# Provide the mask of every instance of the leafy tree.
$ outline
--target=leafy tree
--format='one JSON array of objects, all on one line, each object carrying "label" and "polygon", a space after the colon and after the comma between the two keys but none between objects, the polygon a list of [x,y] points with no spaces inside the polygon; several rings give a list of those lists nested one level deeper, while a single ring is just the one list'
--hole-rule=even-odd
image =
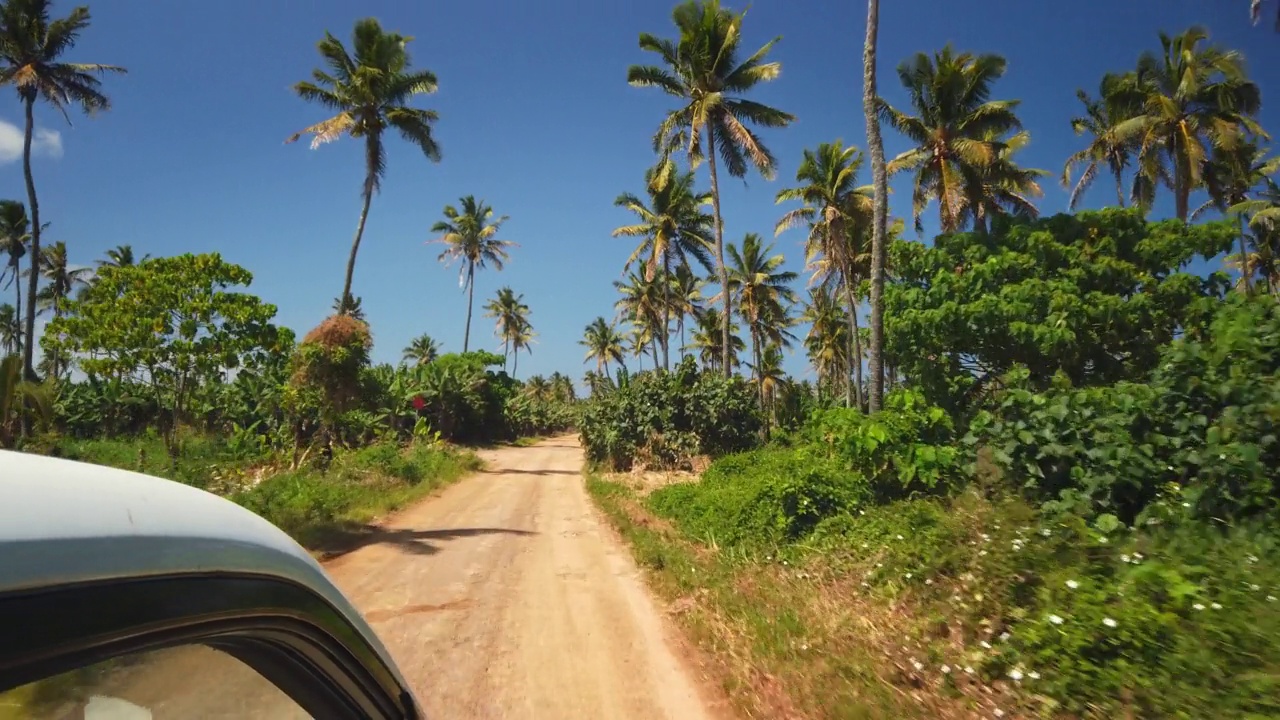
[{"label": "leafy tree", "polygon": [[[654,87],[679,100],[680,106],[668,112],[654,137],[654,148],[664,160],[683,147],[692,167],[708,160],[714,220],[716,263],[722,289],[728,283],[716,158],[719,153],[731,177],[745,177],[750,162],[768,180],[774,175],[774,158],[747,124],[783,128],[795,120],[792,115],[741,96],[760,84],[777,78],[782,65],[764,60],[779,38],[775,38],[740,63],[738,57],[743,14],[722,8],[718,0],[688,1],[677,6],[672,13],[679,36],[675,42],[643,32],[639,38],[640,49],[659,55],[662,66],[630,66],[627,81],[634,86]],[[732,313],[730,293],[723,293],[722,339],[723,369],[728,376],[732,366],[728,353]]]},{"label": "leafy tree", "polygon": [[909,115],[880,101],[881,117],[916,146],[890,161],[888,172],[914,171],[913,215],[917,230],[922,231],[920,216],[931,199],[938,201],[942,232],[958,231],[970,217],[978,230],[987,222],[977,206],[986,199],[985,171],[999,158],[1003,136],[1022,127],[1014,112],[1018,100],[989,100],[994,82],[1005,74],[1006,59],[994,54],[955,53],[949,45],[932,56],[920,53],[898,67],[899,78],[908,92],[917,115]]},{"label": "leafy tree", "polygon": [[0,252],[5,255],[6,265],[0,269],[0,279],[7,279],[6,289],[13,284],[15,295],[14,311],[19,323],[18,331],[14,338],[14,353],[21,357],[23,337],[21,325],[22,320],[22,287],[19,281],[22,274],[21,261],[27,252],[27,247],[30,241],[30,226],[25,207],[20,201],[4,200],[0,202]]},{"label": "leafy tree", "polygon": [[[8,448],[13,446],[19,430],[25,423],[33,420],[43,428],[52,424],[55,412],[54,407],[55,395],[52,384],[46,382],[39,384],[21,379],[21,358],[16,355],[0,356],[0,448]],[[4,306],[12,310],[12,306]]]},{"label": "leafy tree", "polygon": [[402,356],[403,361],[416,365],[423,365],[431,363],[439,356],[440,346],[438,342],[425,333],[413,339],[404,349]]},{"label": "leafy tree", "polygon": [[[42,98],[69,119],[66,106],[74,105],[90,116],[110,108],[109,98],[101,92],[99,76],[109,73],[124,73],[124,68],[111,65],[63,62],[61,57],[74,47],[76,41],[91,22],[88,6],[75,7],[66,18],[51,19],[51,0],[5,0],[0,5],[0,85],[12,85],[16,90],[25,115],[23,167],[31,224],[29,251],[32,258],[40,258],[42,226],[40,222],[39,207],[31,165],[35,101]],[[28,275],[28,301],[24,337],[34,338],[39,273],[33,272]],[[23,366],[26,377],[34,377],[34,341],[24,345]]]},{"label": "leafy tree", "polygon": [[290,374],[283,402],[294,422],[295,457],[302,444],[318,430],[327,449],[331,451],[343,415],[359,407],[366,394],[362,385],[362,374],[369,367],[372,338],[367,324],[348,315],[338,314],[325,319],[306,335],[296,348],[290,362]]},{"label": "leafy tree", "polygon": [[871,334],[869,371],[871,375],[869,410],[873,413],[881,409],[884,389],[884,294],[888,237],[888,200],[887,171],[878,111],[879,97],[877,86],[877,60],[879,17],[879,0],[869,0],[863,60],[864,67],[863,102],[869,150],[871,157],[874,193],[872,221],[870,285]]},{"label": "leafy tree", "polygon": [[316,46],[327,68],[312,70],[312,81],[297,82],[293,89],[300,98],[336,112],[334,116],[290,136],[285,142],[292,143],[304,135],[312,135],[312,149],[346,135],[354,139],[363,139],[365,146],[365,177],[362,190],[362,209],[346,268],[343,290],[339,297],[344,300],[350,296],[355,264],[373,195],[378,191],[386,168],[385,132],[393,128],[406,141],[420,149],[429,161],[439,162],[440,150],[431,130],[438,117],[436,111],[416,108],[407,105],[418,95],[435,93],[438,79],[431,71],[411,69],[407,45],[413,38],[383,31],[377,19],[366,18],[355,22],[352,38],[352,53],[329,32]]},{"label": "leafy tree", "polygon": [[1248,216],[1248,226],[1252,235],[1255,250],[1237,259],[1243,278],[1245,266],[1262,275],[1270,293],[1280,292],[1280,186],[1274,180],[1266,179],[1264,188],[1259,197],[1231,206],[1228,212]]},{"label": "leafy tree", "polygon": [[[626,262],[626,270],[639,260],[644,262],[646,279],[652,282],[660,271],[664,277],[671,278],[673,258],[680,268],[689,268],[691,257],[709,271],[713,268],[711,253],[713,242],[710,231],[713,219],[701,209],[712,201],[710,194],[693,191],[694,177],[693,172],[675,173],[666,160],[667,166],[646,170],[646,183],[650,199],[648,206],[638,197],[629,193],[622,194],[615,201],[616,206],[627,209],[636,215],[641,222],[615,229],[612,236],[639,237],[644,238]],[[670,316],[672,311],[671,282],[663,285],[663,331],[660,337],[663,354],[663,367],[669,369]],[[673,173],[671,179],[657,183],[657,175],[663,172]]]},{"label": "leafy tree", "polygon": [[468,351],[476,268],[484,269],[488,263],[501,272],[505,261],[509,259],[508,248],[517,246],[514,242],[502,240],[495,237],[508,216],[495,217],[493,209],[470,194],[460,199],[460,210],[451,205],[446,205],[443,211],[446,219],[433,224],[432,232],[443,234],[433,242],[443,243],[446,247],[438,259],[447,264],[456,260],[461,262],[460,283],[468,292],[468,301],[463,353]]},{"label": "leafy tree", "polygon": [[[65,242],[59,241],[40,250],[38,261],[40,271],[46,282],[37,295],[37,300],[40,310],[52,310],[55,319],[61,316],[65,302],[75,288],[86,288],[93,273],[90,268],[84,267],[73,268],[68,264]],[[55,379],[61,375],[68,359],[55,352],[49,352],[43,359],[47,368],[47,374]]]},{"label": "leafy tree", "polygon": [[98,281],[77,298],[66,303],[64,314],[50,322],[43,341],[45,351],[64,357],[79,356],[79,364],[87,374],[127,379],[147,384],[168,417],[161,418],[163,438],[171,453],[176,453],[176,427],[183,418],[193,391],[201,382],[222,377],[223,373],[271,351],[279,336],[270,322],[276,309],[255,296],[232,289],[252,282],[252,275],[242,267],[225,262],[217,253],[157,258],[136,266],[100,269]]},{"label": "leafy tree", "polygon": [[[741,249],[729,245],[730,264],[729,289],[736,297],[740,315],[747,325],[751,337],[752,367],[761,367],[763,347],[766,341],[783,342],[786,327],[790,324],[786,310],[795,300],[790,284],[797,278],[794,272],[781,270],[785,258],[781,254],[769,256],[774,246],[765,246],[757,234],[749,233],[744,237]],[[764,401],[763,378],[757,377],[762,405]]]},{"label": "leafy tree", "polygon": [[897,365],[932,402],[954,412],[965,412],[982,401],[1016,365],[1027,368],[1032,388],[1045,386],[1060,372],[1075,386],[1105,385],[1142,376],[1154,367],[1161,347],[1181,333],[1194,333],[1204,322],[1207,298],[1221,297],[1229,283],[1222,272],[1203,277],[1185,270],[1193,258],[1213,258],[1230,247],[1233,234],[1229,222],[1189,227],[1178,221],[1146,223],[1137,211],[1109,210],[998,224],[992,234],[943,234],[931,247],[905,242],[895,245],[895,271],[899,278],[887,291],[889,350]]},{"label": "leafy tree", "polygon": [[810,229],[805,248],[806,262],[814,272],[813,281],[831,282],[843,293],[846,305],[844,316],[850,324],[850,331],[843,336],[854,344],[852,351],[840,354],[852,365],[846,369],[856,380],[846,384],[846,405],[862,407],[862,353],[857,323],[857,288],[863,279],[859,271],[867,265],[867,242],[870,238],[874,208],[873,187],[858,186],[856,180],[863,159],[859,150],[838,141],[820,144],[815,151],[806,150],[795,176],[802,186],[780,190],[775,202],[801,201],[804,206],[790,211],[779,220],[775,228],[775,235],[793,227],[805,225]]},{"label": "leafy tree", "polygon": [[[1094,100],[1083,90],[1077,90],[1077,96],[1084,108],[1084,115],[1071,119],[1071,126],[1076,135],[1089,135],[1090,139],[1087,147],[1071,155],[1066,162],[1061,179],[1062,187],[1071,187],[1068,209],[1075,210],[1087,189],[1092,185],[1100,170],[1109,170],[1114,179],[1118,207],[1125,207],[1123,175],[1133,156],[1136,147],[1132,142],[1121,137],[1117,131],[1117,125],[1128,118],[1124,109],[1114,98],[1108,99],[1105,94],[1100,100]],[[1083,164],[1083,171],[1073,186],[1071,182],[1072,168]]]},{"label": "leafy tree", "polygon": [[1208,34],[1204,28],[1194,27],[1175,37],[1160,33],[1161,53],[1144,52],[1139,59],[1136,72],[1107,78],[1105,90],[1110,100],[1129,110],[1133,116],[1117,125],[1114,132],[1123,141],[1137,146],[1137,177],[1134,195],[1141,207],[1150,208],[1157,186],[1164,185],[1173,189],[1177,219],[1188,220],[1190,193],[1203,183],[1203,165],[1209,154],[1209,146],[1232,147],[1250,134],[1264,134],[1253,118],[1260,108],[1260,88],[1246,77],[1242,57],[1237,52],[1206,45]]},{"label": "leafy tree", "polygon": [[623,341],[617,332],[615,327],[607,322],[603,317],[597,317],[584,329],[584,339],[578,343],[588,348],[585,360],[595,360],[597,371],[608,374],[608,366],[610,362],[615,362],[625,371]]}]

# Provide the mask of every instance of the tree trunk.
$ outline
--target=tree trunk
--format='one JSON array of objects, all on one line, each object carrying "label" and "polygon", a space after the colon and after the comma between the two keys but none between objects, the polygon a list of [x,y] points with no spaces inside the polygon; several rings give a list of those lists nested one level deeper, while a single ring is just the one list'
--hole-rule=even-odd
[{"label": "tree trunk", "polygon": [[14,262],[12,267],[14,274],[13,282],[15,290],[15,318],[17,322],[17,332],[15,351],[16,355],[23,356],[24,340],[24,329],[23,331],[24,319],[22,309],[22,300],[23,292],[21,280],[21,266],[20,259],[14,256]]},{"label": "tree trunk", "polygon": [[732,348],[730,340],[732,319],[731,300],[728,284],[728,272],[725,260],[724,242],[716,161],[716,142],[713,128],[710,122],[706,123],[707,156],[709,167],[715,229],[715,249],[718,273],[723,299],[723,313],[721,333],[722,337],[722,365],[726,377],[732,377],[732,363],[730,359]]},{"label": "tree trunk", "polygon": [[1189,204],[1190,184],[1187,177],[1188,173],[1184,168],[1182,162],[1177,162],[1175,169],[1175,211],[1177,219],[1185,223],[1187,221],[1189,210]]},{"label": "tree trunk", "polygon": [[663,290],[663,320],[662,345],[662,366],[664,370],[670,372],[669,355],[670,325],[671,306],[669,264],[669,255],[664,253],[662,274]]},{"label": "tree trunk", "polygon": [[464,333],[464,353],[468,352],[469,346],[469,332],[472,315],[472,307],[474,291],[474,261],[469,261],[467,284],[468,288],[468,300],[466,322]]},{"label": "tree trunk", "polygon": [[367,188],[364,193],[362,209],[346,268],[343,290],[340,300],[341,305],[344,309],[343,314],[348,314],[353,300],[351,293],[355,263],[365,227],[372,197],[372,191]]},{"label": "tree trunk", "polygon": [[1115,177],[1117,197],[1120,208],[1126,208],[1126,203],[1123,191],[1123,182],[1122,169],[1118,168],[1113,168],[1113,172]]},{"label": "tree trunk", "polygon": [[873,177],[874,197],[870,300],[871,310],[871,346],[869,368],[871,376],[871,389],[868,407],[871,412],[878,411],[882,405],[884,389],[883,364],[884,338],[884,303],[883,299],[887,234],[887,179],[884,152],[878,117],[877,100],[876,59],[879,16],[879,0],[869,0],[864,51],[864,110]]},{"label": "tree trunk", "polygon": [[1238,222],[1239,244],[1241,256],[1241,269],[1243,282],[1245,289],[1247,295],[1252,295],[1253,290],[1249,259],[1244,227],[1244,218],[1242,216],[1237,218]]},{"label": "tree trunk", "polygon": [[518,368],[518,346],[513,348],[512,357],[512,379],[515,380]]},{"label": "tree trunk", "polygon": [[31,266],[28,282],[28,303],[24,330],[25,342],[23,348],[23,376],[28,380],[36,380],[33,361],[35,338],[36,296],[38,291],[41,224],[40,226],[39,209],[31,165],[31,153],[34,125],[33,111],[35,98],[34,94],[23,98],[25,115],[25,128],[23,154],[24,179],[28,196],[28,206],[31,223],[31,243],[29,251]]},{"label": "tree trunk", "polygon": [[854,384],[854,397],[856,401],[856,406],[865,413],[866,405],[864,401],[862,364],[863,354],[860,337],[860,329],[857,317],[857,308],[856,299],[847,279],[846,286],[847,303],[849,307],[850,328],[852,335],[852,357],[850,362],[853,371],[851,379],[848,372],[845,377]]}]

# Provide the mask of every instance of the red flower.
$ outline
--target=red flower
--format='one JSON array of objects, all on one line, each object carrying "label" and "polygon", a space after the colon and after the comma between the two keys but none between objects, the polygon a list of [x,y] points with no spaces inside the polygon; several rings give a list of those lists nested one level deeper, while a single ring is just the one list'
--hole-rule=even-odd
[{"label": "red flower", "polygon": [[415,395],[412,400],[412,404],[415,410],[419,411],[423,410],[426,404],[423,398],[419,395]]}]

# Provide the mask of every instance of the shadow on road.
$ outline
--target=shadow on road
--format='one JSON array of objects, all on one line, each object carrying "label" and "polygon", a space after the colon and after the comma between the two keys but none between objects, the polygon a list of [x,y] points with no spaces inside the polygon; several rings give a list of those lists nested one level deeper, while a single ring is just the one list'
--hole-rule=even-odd
[{"label": "shadow on road", "polygon": [[570,475],[575,476],[581,474],[579,470],[531,470],[500,468],[480,470],[479,474],[495,475],[512,474],[539,475]]},{"label": "shadow on road", "polygon": [[343,524],[324,528],[316,539],[309,542],[309,547],[318,552],[323,560],[331,560],[372,544],[389,544],[408,554],[432,555],[442,550],[438,543],[458,538],[495,534],[527,536],[537,534],[531,531],[502,528],[450,528],[426,530],[385,528],[366,524]]}]

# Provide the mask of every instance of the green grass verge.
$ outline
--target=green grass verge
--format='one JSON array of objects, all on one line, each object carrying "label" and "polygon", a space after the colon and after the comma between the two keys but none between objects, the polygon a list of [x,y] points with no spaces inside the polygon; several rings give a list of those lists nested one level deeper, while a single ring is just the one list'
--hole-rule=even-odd
[{"label": "green grass verge", "polygon": [[814,568],[802,570],[768,550],[734,551],[708,546],[690,539],[665,521],[650,514],[638,494],[630,486],[591,475],[586,485],[594,500],[629,545],[638,564],[648,571],[651,587],[674,608],[679,623],[706,652],[723,687],[739,711],[749,717],[904,718],[948,716],[939,705],[951,706],[950,700],[916,702],[890,678],[892,668],[884,667],[880,631],[869,626],[857,603],[841,603],[839,589],[824,585]]}]

